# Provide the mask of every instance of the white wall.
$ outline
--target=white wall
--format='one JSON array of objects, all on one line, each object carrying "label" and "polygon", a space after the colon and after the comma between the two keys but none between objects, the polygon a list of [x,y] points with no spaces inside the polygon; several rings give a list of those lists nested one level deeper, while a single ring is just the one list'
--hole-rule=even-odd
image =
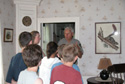
[{"label": "white wall", "polygon": [[[97,69],[97,68],[100,58],[105,57],[106,57],[110,58],[113,64],[125,62],[124,60],[125,58],[125,44],[124,46],[125,41],[124,37],[123,37],[125,33],[124,34],[125,28],[125,0],[43,0],[38,8],[38,18],[61,17],[79,17],[80,19],[80,26],[79,31],[80,29],[79,38],[80,36],[80,41],[84,50],[84,54],[82,58],[82,59],[79,60],[79,65],[81,72],[83,76],[95,76],[99,74],[100,70]],[[117,22],[115,21],[120,21],[122,26],[121,29],[121,46],[122,53],[120,54],[95,54],[95,22]]]}]

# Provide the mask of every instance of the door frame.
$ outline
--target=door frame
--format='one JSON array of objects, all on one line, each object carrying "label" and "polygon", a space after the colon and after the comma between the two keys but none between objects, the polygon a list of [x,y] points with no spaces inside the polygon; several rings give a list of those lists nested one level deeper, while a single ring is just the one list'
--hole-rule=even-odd
[{"label": "door frame", "polygon": [[[41,28],[41,23],[63,23],[66,22],[64,23],[69,22],[75,22],[75,38],[79,40],[79,27],[80,29],[79,24],[80,26],[79,21],[79,17],[58,17],[54,18],[38,18],[38,30],[41,34],[42,29]],[[40,42],[41,45],[43,42]],[[41,39],[42,41],[42,38]]]},{"label": "door frame", "polygon": [[2,48],[2,32],[1,19],[0,21],[0,75],[1,73],[0,78],[0,84],[4,84],[4,80],[3,69],[3,61]]}]

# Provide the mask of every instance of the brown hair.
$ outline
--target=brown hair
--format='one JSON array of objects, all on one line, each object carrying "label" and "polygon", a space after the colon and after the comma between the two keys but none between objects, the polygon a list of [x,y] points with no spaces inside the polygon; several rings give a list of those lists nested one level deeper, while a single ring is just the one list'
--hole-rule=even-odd
[{"label": "brown hair", "polygon": [[66,44],[63,49],[63,52],[62,57],[64,62],[70,62],[74,61],[74,59],[77,55],[78,57],[78,49],[75,45],[71,44]]},{"label": "brown hair", "polygon": [[62,52],[65,45],[66,44],[63,44],[59,46],[58,49],[59,58],[62,58]]},{"label": "brown hair", "polygon": [[19,36],[19,40],[18,38],[19,41],[19,44],[21,48],[26,46],[29,45],[30,41],[32,41],[32,36],[30,32],[27,32],[26,31],[22,32]]},{"label": "brown hair", "polygon": [[36,44],[30,44],[32,45],[28,45],[23,51],[22,54],[24,62],[27,66],[28,67],[32,67],[37,66],[40,61],[41,61],[42,57],[42,50],[40,46]]},{"label": "brown hair", "polygon": [[32,36],[32,42],[34,45],[34,41],[36,34],[40,34],[39,33],[38,31],[33,31],[31,32]]},{"label": "brown hair", "polygon": [[57,51],[58,45],[54,42],[52,41],[47,44],[47,48],[46,52],[47,54],[47,58],[50,58],[51,55]]}]

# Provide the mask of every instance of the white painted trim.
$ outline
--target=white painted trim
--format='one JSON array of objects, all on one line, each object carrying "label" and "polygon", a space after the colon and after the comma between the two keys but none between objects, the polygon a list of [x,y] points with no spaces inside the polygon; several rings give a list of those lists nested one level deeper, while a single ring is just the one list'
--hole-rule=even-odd
[{"label": "white painted trim", "polygon": [[[20,52],[21,50],[21,48],[20,48],[18,39],[21,32],[25,31],[29,31],[29,32],[33,30],[37,30],[37,6],[36,5],[32,5],[20,4],[16,4],[16,53]],[[32,24],[31,25],[27,27],[22,24],[22,18],[27,15],[30,16],[32,20]]]},{"label": "white painted trim", "polygon": [[40,5],[38,4],[42,1],[40,0],[13,0],[14,2],[14,4],[21,4],[34,5]]},{"label": "white painted trim", "polygon": [[38,18],[38,29],[39,33],[41,29],[40,30],[41,25],[39,24],[44,23],[55,23],[68,22],[75,22],[75,38],[79,40],[79,24],[80,26],[79,21],[79,17],[58,17],[54,18]]},{"label": "white painted trim", "polygon": [[4,80],[3,69],[3,61],[2,48],[2,32],[1,23],[1,19],[0,21],[0,84],[4,84]]},{"label": "white painted trim", "polygon": [[18,8],[19,10],[19,5],[16,5],[16,41],[15,39],[16,43],[16,53],[20,52],[19,51],[18,49],[19,45],[18,38],[18,34],[17,36],[19,26],[17,25],[19,25],[19,21],[17,20],[19,20],[18,15],[18,11],[19,13]]}]

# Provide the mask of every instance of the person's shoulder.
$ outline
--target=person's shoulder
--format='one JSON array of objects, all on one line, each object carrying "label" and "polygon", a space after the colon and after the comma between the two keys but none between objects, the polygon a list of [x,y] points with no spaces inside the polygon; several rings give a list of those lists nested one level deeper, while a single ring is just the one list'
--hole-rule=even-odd
[{"label": "person's shoulder", "polygon": [[65,38],[63,38],[59,41],[61,41],[65,40]]},{"label": "person's shoulder", "polygon": [[72,41],[74,42],[78,42],[79,46],[81,46],[81,44],[79,40],[78,39],[74,39],[73,37]]},{"label": "person's shoulder", "polygon": [[35,82],[35,84],[43,84],[43,80],[40,78],[38,78]]},{"label": "person's shoulder", "polygon": [[39,66],[40,68],[44,66],[47,62],[48,60],[46,55],[45,58],[44,56],[41,62],[41,65]]},{"label": "person's shoulder", "polygon": [[25,75],[26,72],[27,74],[27,68],[23,70],[20,72],[20,74]]},{"label": "person's shoulder", "polygon": [[80,75],[80,71],[79,71],[75,69],[72,70],[75,75],[78,76]]},{"label": "person's shoulder", "polygon": [[58,45],[64,44],[63,43],[67,40],[65,38],[61,38],[63,39],[59,40]]},{"label": "person's shoulder", "polygon": [[41,63],[46,62],[48,60],[47,56],[44,56]]},{"label": "person's shoulder", "polygon": [[59,63],[55,63],[54,65],[62,65],[62,62],[57,62]]},{"label": "person's shoulder", "polygon": [[75,64],[73,64],[74,67],[79,67]]},{"label": "person's shoulder", "polygon": [[62,42],[66,40],[67,39],[64,38],[60,39],[58,43]]},{"label": "person's shoulder", "polygon": [[22,57],[22,53],[18,53],[14,56],[12,57],[15,58]]},{"label": "person's shoulder", "polygon": [[61,62],[59,58],[57,57],[55,57],[56,63]]},{"label": "person's shoulder", "polygon": [[52,68],[56,68],[54,67],[58,66],[63,64],[60,62],[53,64]]},{"label": "person's shoulder", "polygon": [[79,41],[79,40],[74,38],[72,40],[80,42]]},{"label": "person's shoulder", "polygon": [[57,70],[57,71],[61,69],[62,67],[63,69],[63,64],[61,63],[57,64],[56,64],[54,68],[53,69],[53,70]]},{"label": "person's shoulder", "polygon": [[18,81],[23,80],[21,79],[25,77],[27,72],[26,73],[26,69],[24,70],[22,70],[19,74],[18,80],[20,80]]},{"label": "person's shoulder", "polygon": [[73,64],[73,68],[76,70],[80,72],[80,71],[79,67],[75,64]]},{"label": "person's shoulder", "polygon": [[12,60],[18,60],[22,58],[22,53],[17,53],[16,55],[12,57]]},{"label": "person's shoulder", "polygon": [[47,56],[44,56],[42,60],[46,60],[47,58]]}]

